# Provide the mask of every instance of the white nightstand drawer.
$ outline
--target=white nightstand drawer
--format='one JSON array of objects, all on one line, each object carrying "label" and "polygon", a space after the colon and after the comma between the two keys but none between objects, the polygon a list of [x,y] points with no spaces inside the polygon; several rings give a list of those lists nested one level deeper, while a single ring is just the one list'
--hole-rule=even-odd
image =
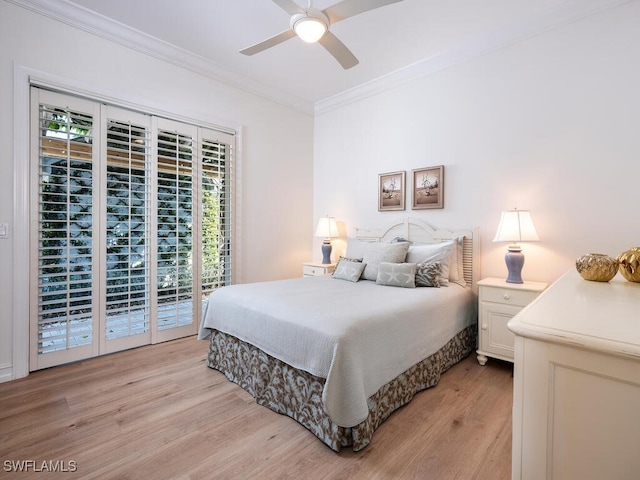
[{"label": "white nightstand drawer", "polygon": [[481,301],[498,303],[506,305],[515,305],[524,307],[539,295],[539,292],[523,290],[519,290],[497,287],[484,287],[481,291]]},{"label": "white nightstand drawer", "polygon": [[325,274],[325,270],[324,268],[308,265],[303,265],[303,275],[308,276],[323,275]]},{"label": "white nightstand drawer", "polygon": [[325,275],[332,274],[335,269],[336,264],[325,264],[307,263],[303,263],[303,276],[310,276]]}]

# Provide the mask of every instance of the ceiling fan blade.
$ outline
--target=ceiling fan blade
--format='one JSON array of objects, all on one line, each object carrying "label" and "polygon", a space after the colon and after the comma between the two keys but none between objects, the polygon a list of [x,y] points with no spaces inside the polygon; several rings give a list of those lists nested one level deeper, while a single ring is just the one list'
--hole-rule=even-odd
[{"label": "ceiling fan blade", "polygon": [[365,12],[374,9],[402,1],[404,0],[345,0],[323,10],[329,19],[331,24],[333,24],[345,19]]},{"label": "ceiling fan blade", "polygon": [[253,45],[246,48],[240,51],[240,53],[250,56],[268,49],[296,36],[295,32],[290,29],[279,34]]},{"label": "ceiling fan blade", "polygon": [[358,59],[353,54],[334,34],[329,31],[328,30],[318,42],[340,63],[345,70],[351,68],[359,63]]},{"label": "ceiling fan blade", "polygon": [[285,11],[291,15],[305,13],[305,10],[297,4],[292,0],[273,0],[273,2],[279,6]]}]

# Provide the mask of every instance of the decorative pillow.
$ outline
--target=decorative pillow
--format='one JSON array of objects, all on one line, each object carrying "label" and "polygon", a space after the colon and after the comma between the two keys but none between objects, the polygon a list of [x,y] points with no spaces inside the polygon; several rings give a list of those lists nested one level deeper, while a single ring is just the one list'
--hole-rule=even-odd
[{"label": "decorative pillow", "polygon": [[408,240],[401,237],[395,237],[388,243],[396,243],[407,242],[411,244],[411,243],[413,243]]},{"label": "decorative pillow", "polygon": [[392,244],[386,243],[375,243],[368,244],[363,256],[363,261],[366,265],[363,275],[363,279],[375,281],[377,280],[379,266],[382,262],[395,263],[404,263],[410,243],[396,243]]},{"label": "decorative pillow", "polygon": [[410,288],[416,288],[416,264],[412,263],[397,263],[381,262],[378,268],[376,283],[382,285]]},{"label": "decorative pillow", "polygon": [[450,258],[453,246],[453,241],[447,241],[441,243],[417,245],[412,245],[408,250],[406,260],[409,263],[426,263],[441,262],[440,286],[444,286],[448,285],[449,278],[450,262]]},{"label": "decorative pillow", "polygon": [[362,262],[363,259],[361,258],[351,258],[343,256],[340,256],[339,259],[339,261],[342,260],[353,262]]},{"label": "decorative pillow", "polygon": [[452,250],[450,258],[449,273],[449,281],[456,283],[464,287],[467,284],[464,278],[463,263],[463,242],[464,236],[460,236],[452,240]]},{"label": "decorative pillow", "polygon": [[358,282],[360,278],[365,267],[365,264],[360,261],[354,261],[346,259],[341,257],[335,269],[333,274],[333,278],[351,281],[352,282]]},{"label": "decorative pillow", "polygon": [[417,264],[416,268],[415,281],[416,287],[440,287],[441,271],[441,262],[433,262],[431,263],[423,263]]}]

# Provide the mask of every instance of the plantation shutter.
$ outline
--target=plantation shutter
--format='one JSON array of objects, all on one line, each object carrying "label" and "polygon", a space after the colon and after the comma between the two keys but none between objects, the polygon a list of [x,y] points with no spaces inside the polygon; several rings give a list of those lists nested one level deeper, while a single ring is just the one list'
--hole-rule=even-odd
[{"label": "plantation shutter", "polygon": [[209,130],[202,129],[201,133],[202,141],[201,156],[202,172],[201,176],[202,194],[202,252],[201,275],[202,281],[201,296],[204,310],[210,293],[216,289],[231,283],[231,249],[232,187],[232,158],[233,137]]},{"label": "plantation shutter", "polygon": [[38,134],[35,138],[37,159],[32,166],[35,170],[31,187],[32,203],[37,209],[37,214],[33,216],[31,227],[32,249],[37,253],[30,269],[32,280],[31,311],[36,320],[30,346],[31,360],[40,368],[88,357],[97,351],[95,340],[99,335],[96,299],[99,286],[96,270],[95,254],[99,247],[97,218],[94,214],[98,198],[94,185],[97,176],[96,159],[99,146],[94,134],[99,125],[99,108],[92,102],[47,92],[41,103],[35,103],[32,109],[32,130]]},{"label": "plantation shutter", "polygon": [[34,370],[138,346],[196,334],[203,306],[210,291],[232,282],[232,172],[234,135],[33,87],[31,109],[31,204],[30,235],[31,241],[30,290],[30,369]]},{"label": "plantation shutter", "polygon": [[158,119],[157,150],[157,188],[156,192],[157,208],[156,219],[157,257],[156,261],[157,295],[157,335],[159,339],[176,334],[167,330],[181,329],[185,334],[196,333],[197,325],[195,317],[199,310],[195,304],[194,291],[199,288],[200,280],[194,273],[194,241],[197,237],[194,203],[196,196],[197,168],[197,127],[163,119]]},{"label": "plantation shutter", "polygon": [[106,149],[105,200],[106,214],[103,218],[104,226],[100,231],[105,233],[104,266],[106,290],[105,294],[104,317],[106,321],[104,338],[106,342],[104,349],[109,352],[149,343],[151,318],[149,251],[150,245],[150,120],[148,116],[108,106],[106,126]]}]

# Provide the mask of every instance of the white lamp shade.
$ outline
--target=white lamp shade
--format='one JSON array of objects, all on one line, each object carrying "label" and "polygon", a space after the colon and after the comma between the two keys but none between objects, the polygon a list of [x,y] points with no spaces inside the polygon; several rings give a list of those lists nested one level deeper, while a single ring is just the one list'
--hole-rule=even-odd
[{"label": "white lamp shade", "polygon": [[303,18],[295,22],[294,29],[295,33],[304,41],[308,43],[313,43],[318,41],[327,31],[327,26],[321,19],[310,17]]},{"label": "white lamp shade", "polygon": [[316,237],[331,238],[338,237],[339,234],[336,222],[334,217],[323,217],[319,219],[319,220],[315,234]]},{"label": "white lamp shade", "polygon": [[503,211],[499,225],[493,242],[521,242],[540,241],[532,220],[530,212],[526,210],[514,210],[510,211]]}]

